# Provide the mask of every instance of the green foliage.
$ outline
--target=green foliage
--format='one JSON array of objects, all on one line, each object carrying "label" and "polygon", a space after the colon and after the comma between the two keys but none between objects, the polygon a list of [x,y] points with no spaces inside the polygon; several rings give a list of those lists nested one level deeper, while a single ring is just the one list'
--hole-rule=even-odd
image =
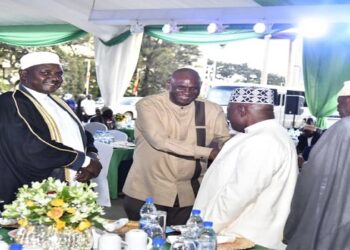
[{"label": "green foliage", "polygon": [[[257,69],[249,68],[247,63],[241,64],[235,64],[229,63],[217,62],[216,69],[216,79],[222,79],[233,78],[235,82],[257,83],[258,84],[260,83],[261,75],[261,71]],[[276,85],[281,86],[285,85],[285,77],[270,73],[268,76],[268,80],[267,85]],[[211,61],[207,63],[212,66],[214,62]]]},{"label": "green foliage", "polygon": [[39,49],[28,47],[29,48],[8,45],[0,43],[0,64],[10,65],[6,68],[5,77],[3,75],[4,69],[0,68],[0,91],[4,91],[13,90],[15,85],[19,78],[18,74],[20,58],[25,54],[32,51],[51,51],[56,53],[60,56],[64,71],[64,82],[61,88],[57,91],[56,95],[61,95],[65,93],[72,93],[76,98],[80,94],[85,93],[85,86],[87,71],[87,60],[89,60],[91,64],[90,70],[89,93],[95,97],[100,96],[99,89],[97,85],[94,56],[87,55],[80,51],[79,48],[84,47],[89,47],[93,51],[93,36],[86,36],[62,45],[47,47],[43,47]]},{"label": "green foliage", "polygon": [[159,39],[144,35],[140,56],[138,62],[137,69],[136,69],[130,85],[127,91],[126,95],[133,95],[133,89],[135,81],[139,81],[138,96],[145,96],[158,93],[162,91],[166,88],[166,82],[174,71],[179,68],[192,65],[197,59],[200,53],[196,46],[184,45],[180,45],[163,41]]}]

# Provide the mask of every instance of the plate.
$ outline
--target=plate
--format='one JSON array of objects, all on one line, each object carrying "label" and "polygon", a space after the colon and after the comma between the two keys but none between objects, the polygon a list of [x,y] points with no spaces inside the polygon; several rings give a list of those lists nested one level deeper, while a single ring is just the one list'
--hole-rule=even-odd
[{"label": "plate", "polygon": [[255,246],[254,242],[244,238],[237,237],[234,241],[222,243],[217,245],[217,250],[240,250],[253,248]]},{"label": "plate", "polygon": [[103,225],[104,229],[108,231],[109,232],[114,232],[114,231],[119,229],[125,226],[129,221],[127,218],[123,218],[119,219],[115,221],[111,221]]},{"label": "plate", "polygon": [[14,219],[0,218],[0,227],[14,228],[18,228],[17,220]]}]

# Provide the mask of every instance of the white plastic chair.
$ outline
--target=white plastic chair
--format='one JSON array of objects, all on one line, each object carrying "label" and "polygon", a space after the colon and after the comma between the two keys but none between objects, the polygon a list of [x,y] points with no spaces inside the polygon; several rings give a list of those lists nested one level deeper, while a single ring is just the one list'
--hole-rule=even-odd
[{"label": "white plastic chair", "polygon": [[121,131],[117,130],[109,130],[108,132],[112,135],[114,136],[114,140],[117,141],[127,141],[128,139],[128,135],[125,133]]},{"label": "white plastic chair", "polygon": [[96,122],[92,122],[90,123],[86,123],[88,124],[84,125],[85,130],[89,131],[93,136],[97,130],[107,131],[108,129],[106,125],[102,123]]}]

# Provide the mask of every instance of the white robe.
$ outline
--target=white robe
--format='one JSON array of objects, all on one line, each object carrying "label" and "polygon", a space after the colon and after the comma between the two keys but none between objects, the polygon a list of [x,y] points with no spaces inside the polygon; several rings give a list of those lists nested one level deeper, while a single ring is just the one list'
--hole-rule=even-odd
[{"label": "white robe", "polygon": [[240,133],[227,142],[205,175],[193,208],[201,209],[204,220],[213,221],[215,230],[218,234],[227,235],[240,235],[253,241],[257,244],[274,249],[283,249],[283,229],[290,210],[290,206],[298,173],[296,149],[286,130],[273,119],[260,122],[246,128],[245,133]]}]

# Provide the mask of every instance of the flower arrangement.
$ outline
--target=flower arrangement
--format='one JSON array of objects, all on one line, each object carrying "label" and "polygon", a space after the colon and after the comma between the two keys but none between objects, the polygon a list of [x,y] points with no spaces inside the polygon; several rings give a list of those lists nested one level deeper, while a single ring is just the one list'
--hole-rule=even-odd
[{"label": "flower arrangement", "polygon": [[115,118],[117,122],[121,122],[125,120],[126,118],[126,116],[124,114],[118,113],[115,115]]},{"label": "flower arrangement", "polygon": [[104,214],[103,208],[96,203],[97,194],[91,189],[97,185],[93,184],[78,183],[70,186],[63,182],[50,177],[42,182],[33,182],[31,186],[25,185],[18,190],[16,199],[12,204],[4,205],[5,211],[1,214],[4,218],[17,219],[20,226],[25,227],[31,224],[37,224],[51,226],[58,230],[62,230],[66,228],[72,229],[75,231],[81,232],[96,224],[103,224],[105,220],[99,216]]}]

